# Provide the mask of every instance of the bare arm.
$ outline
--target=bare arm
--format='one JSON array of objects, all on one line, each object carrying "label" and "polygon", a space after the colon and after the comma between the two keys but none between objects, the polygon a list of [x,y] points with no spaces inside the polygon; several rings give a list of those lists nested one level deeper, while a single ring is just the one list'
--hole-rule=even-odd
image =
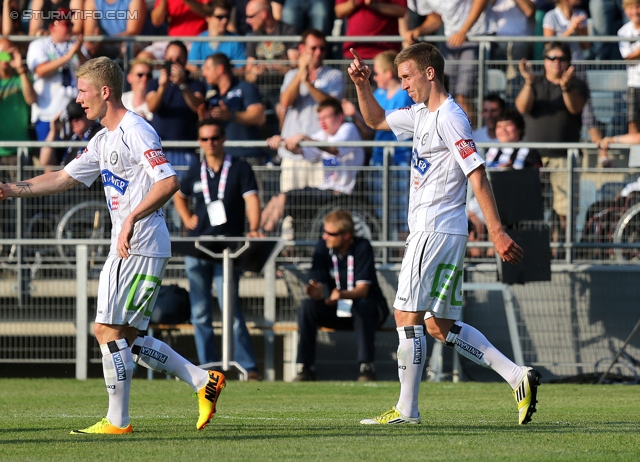
[{"label": "bare arm", "polygon": [[196,0],[183,0],[183,3],[193,12],[204,18],[212,14],[213,8],[211,2],[205,3],[201,3]]},{"label": "bare arm", "polygon": [[355,50],[351,49],[354,59],[348,70],[350,76],[356,87],[358,99],[358,103],[364,119],[369,127],[378,130],[391,130],[386,121],[385,112],[376,100],[374,96],[371,88],[369,79],[372,71],[359,56]]},{"label": "bare arm", "polygon": [[125,220],[123,223],[121,231],[118,237],[117,248],[118,255],[122,258],[128,258],[130,249],[130,240],[133,234],[134,227],[136,223],[162,207],[179,189],[179,181],[175,175],[168,178],[155,182],[149,192],[144,198]]},{"label": "bare arm", "polygon": [[133,36],[140,35],[143,29],[146,18],[146,5],[144,0],[131,0],[128,10],[130,14],[130,19],[127,20],[125,31],[119,34],[121,36]]},{"label": "bare arm", "polygon": [[372,10],[389,17],[395,18],[399,18],[403,17],[407,10],[405,6],[400,5],[391,3],[382,3],[371,0],[365,0],[365,4]]},{"label": "bare arm", "polygon": [[563,74],[560,81],[563,99],[568,111],[572,114],[576,115],[581,113],[587,100],[582,95],[573,88],[573,81],[575,73],[575,70],[574,66],[570,66]]},{"label": "bare arm", "polygon": [[334,6],[334,11],[337,19],[342,19],[351,15],[355,12],[358,7],[358,0],[352,0],[345,2],[341,3]]},{"label": "bare arm", "polygon": [[255,103],[247,107],[245,111],[239,111],[235,113],[235,118],[233,118],[233,121],[245,125],[252,125],[259,126],[264,125],[265,121],[265,111],[263,103]]},{"label": "bare arm", "polygon": [[48,78],[57,73],[59,68],[63,66],[71,60],[76,54],[81,64],[85,62],[86,58],[83,53],[80,52],[84,38],[80,35],[76,37],[76,41],[71,45],[68,52],[63,56],[50,61],[44,62],[40,64],[34,69],[34,73],[41,78]]},{"label": "bare arm", "polygon": [[537,9],[535,3],[530,0],[515,0],[516,6],[522,11],[525,16],[525,17],[529,18],[533,17]]},{"label": "bare arm", "polygon": [[251,194],[244,196],[244,198],[246,209],[246,215],[249,223],[249,227],[250,231],[247,233],[247,237],[262,237],[262,235],[259,231],[261,217],[260,202],[258,194]]},{"label": "bare arm", "polygon": [[519,93],[516,98],[515,103],[516,109],[522,114],[527,114],[532,110],[535,99],[535,93],[532,87],[536,76],[533,73],[531,65],[523,58],[519,64],[519,69],[521,74],[525,81]]},{"label": "bare arm", "polygon": [[55,172],[48,172],[28,180],[15,183],[10,183],[0,184],[0,201],[10,197],[18,197],[22,198],[29,197],[45,196],[66,190],[80,183],[80,182],[73,178],[64,170],[60,170]]},{"label": "bare arm", "polygon": [[173,201],[175,208],[179,215],[183,223],[187,229],[191,230],[195,229],[198,223],[198,219],[197,215],[193,214],[189,208],[188,199],[185,197],[178,190],[173,197]]},{"label": "bare arm", "polygon": [[476,22],[482,13],[487,7],[489,0],[473,0],[473,3],[466,20],[458,31],[451,36],[448,41],[449,45],[454,46],[460,46],[465,41],[468,32]]},{"label": "bare arm", "polygon": [[366,283],[356,283],[353,290],[342,290],[334,289],[331,294],[329,300],[336,302],[340,299],[350,299],[352,300],[367,297],[370,288],[370,284]]},{"label": "bare arm", "polygon": [[489,182],[487,177],[485,168],[483,166],[477,168],[469,174],[469,180],[472,184],[473,190],[486,221],[487,230],[490,238],[493,243],[495,248],[502,260],[514,264],[519,263],[523,255],[523,251],[511,238],[504,230],[500,221],[494,196]]},{"label": "bare arm", "polygon": [[160,3],[155,6],[154,7],[151,12],[151,21],[154,26],[158,27],[165,23],[167,19],[168,14],[167,5],[167,0],[161,0]]},{"label": "bare arm", "polygon": [[[32,16],[29,22],[29,27],[28,32],[30,36],[36,36],[38,31],[42,28],[42,15],[33,15]],[[31,7],[32,11],[42,11],[44,4],[44,0],[33,0]],[[8,17],[8,8],[9,0],[4,0],[5,7],[3,11],[7,11],[7,19]],[[9,33],[6,31],[5,35]]]}]

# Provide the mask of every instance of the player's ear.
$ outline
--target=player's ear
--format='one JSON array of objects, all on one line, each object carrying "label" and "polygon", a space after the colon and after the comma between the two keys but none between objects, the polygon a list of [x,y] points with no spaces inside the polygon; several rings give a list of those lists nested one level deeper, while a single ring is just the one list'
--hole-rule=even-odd
[{"label": "player's ear", "polygon": [[108,100],[110,95],[111,95],[111,89],[107,86],[102,86],[101,89],[101,95],[104,101]]}]

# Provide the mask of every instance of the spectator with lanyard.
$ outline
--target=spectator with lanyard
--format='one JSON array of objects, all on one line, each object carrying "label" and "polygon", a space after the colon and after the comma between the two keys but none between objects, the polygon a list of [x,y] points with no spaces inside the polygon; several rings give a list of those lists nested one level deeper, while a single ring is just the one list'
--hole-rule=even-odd
[{"label": "spectator with lanyard", "polygon": [[355,330],[358,344],[357,359],[360,366],[359,381],[372,381],[376,379],[374,367],[375,349],[375,330],[383,324],[389,313],[388,307],[377,280],[373,249],[368,240],[354,236],[354,223],[351,214],[344,210],[337,210],[325,215],[323,234],[315,248],[309,282],[304,291],[309,296],[302,303],[298,311],[298,326],[300,337],[297,355],[299,372],[294,381],[312,381],[316,379],[315,361],[316,357],[316,340],[318,327],[327,327],[342,330]]},{"label": "spectator with lanyard", "polygon": [[[259,227],[260,217],[260,204],[256,179],[250,166],[240,159],[235,159],[224,151],[223,143],[226,139],[224,124],[209,118],[199,122],[199,141],[204,157],[201,164],[192,167],[182,180],[179,192],[174,197],[175,206],[191,237],[204,236],[232,236],[262,237]],[[223,271],[222,261],[203,258],[201,253],[185,257],[185,267],[190,287],[191,321],[195,328],[195,339],[199,361],[203,365],[218,361],[218,357],[212,325],[212,308],[211,285],[215,281],[220,309],[224,306]],[[248,374],[248,380],[259,380],[254,349],[241,309],[238,292],[241,270],[236,267],[232,276],[234,320],[233,324],[234,358]],[[189,198],[195,199],[193,213],[189,206]],[[245,234],[245,214],[249,224],[249,231]]]}]

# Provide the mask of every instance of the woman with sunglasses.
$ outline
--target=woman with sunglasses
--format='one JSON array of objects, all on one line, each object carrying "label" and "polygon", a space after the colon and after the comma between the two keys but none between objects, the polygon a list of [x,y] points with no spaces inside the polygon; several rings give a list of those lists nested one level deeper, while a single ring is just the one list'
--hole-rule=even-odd
[{"label": "woman with sunglasses", "polygon": [[[586,83],[575,75],[575,68],[571,64],[571,52],[567,43],[551,42],[544,46],[544,72],[538,75],[533,72],[531,64],[524,59],[520,61],[519,68],[525,82],[515,101],[516,108],[524,117],[527,129],[523,141],[556,143],[561,142],[579,142],[582,128],[582,113],[589,96],[589,92]],[[554,242],[565,233],[569,203],[567,195],[567,149],[539,149],[543,167],[553,169],[549,176],[553,192],[553,209],[558,218],[554,231]]]}]

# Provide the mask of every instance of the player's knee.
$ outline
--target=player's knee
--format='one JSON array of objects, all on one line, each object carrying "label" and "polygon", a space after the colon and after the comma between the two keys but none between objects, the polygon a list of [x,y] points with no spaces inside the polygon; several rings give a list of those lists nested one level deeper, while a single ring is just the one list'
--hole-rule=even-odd
[{"label": "player's knee", "polygon": [[462,326],[460,323],[454,323],[450,328],[447,333],[445,338],[443,341],[444,345],[453,348],[455,345]]}]

